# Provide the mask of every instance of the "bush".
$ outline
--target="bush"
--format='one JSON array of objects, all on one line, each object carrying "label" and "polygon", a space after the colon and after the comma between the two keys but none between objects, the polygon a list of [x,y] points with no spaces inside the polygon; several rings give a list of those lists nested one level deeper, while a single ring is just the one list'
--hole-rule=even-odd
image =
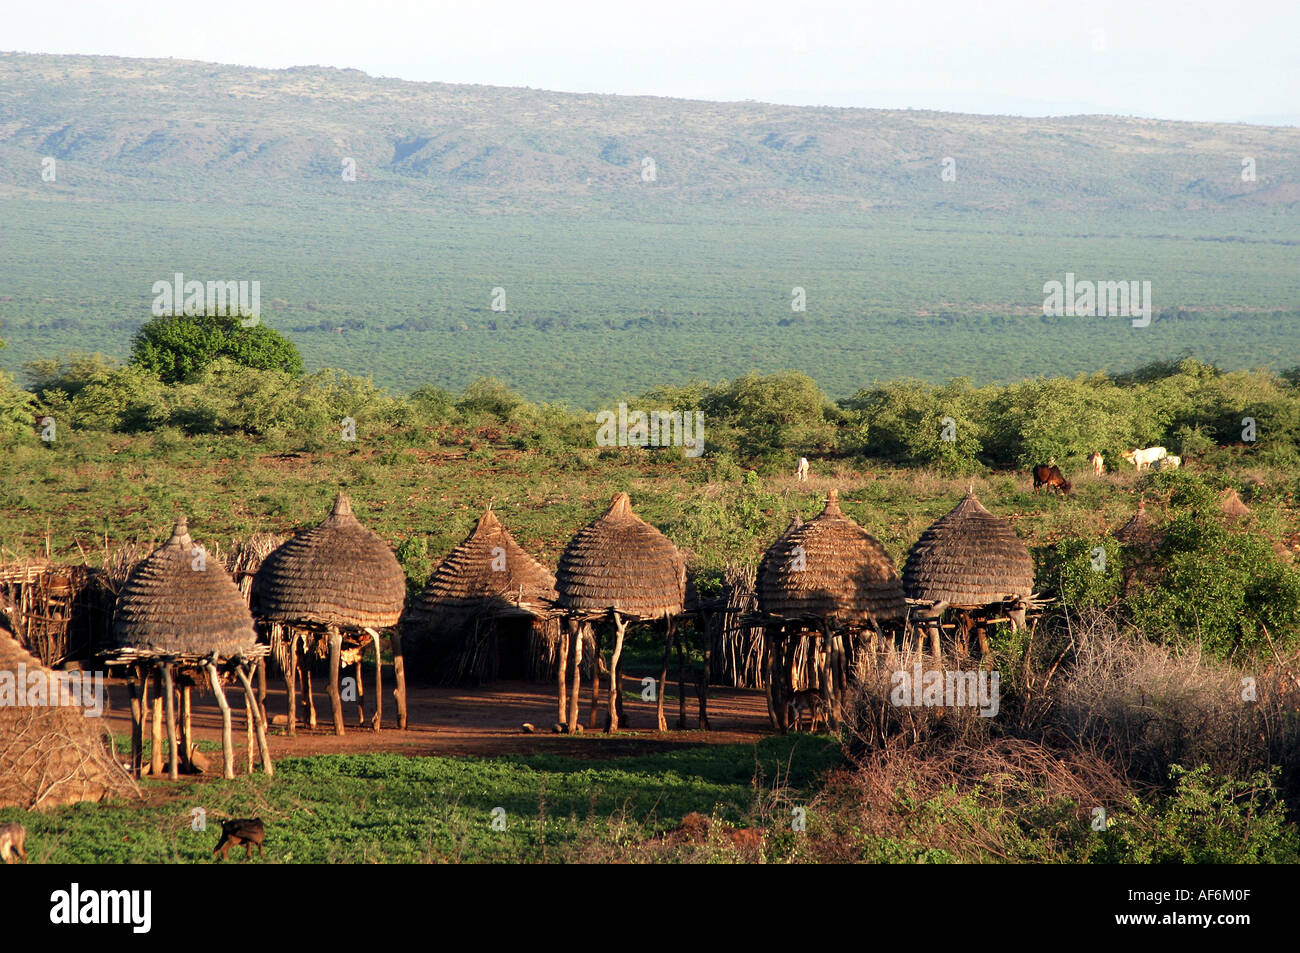
[{"label": "bush", "polygon": [[219,359],[224,358],[242,366],[266,370],[277,370],[294,377],[302,374],[302,362],[298,351],[288,339],[267,326],[243,327],[236,315],[229,313],[222,315],[170,315],[154,318],[140,327],[133,340],[131,364],[153,372],[165,383],[174,384],[185,380]]}]

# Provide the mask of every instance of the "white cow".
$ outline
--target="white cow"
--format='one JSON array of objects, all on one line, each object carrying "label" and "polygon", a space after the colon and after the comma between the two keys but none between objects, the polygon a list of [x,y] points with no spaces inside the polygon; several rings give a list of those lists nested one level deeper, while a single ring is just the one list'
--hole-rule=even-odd
[{"label": "white cow", "polygon": [[1157,468],[1162,470],[1167,469],[1176,469],[1181,466],[1181,459],[1178,455],[1167,454],[1157,462]]},{"label": "white cow", "polygon": [[1145,467],[1150,466],[1167,455],[1167,450],[1163,447],[1151,447],[1143,449],[1137,449],[1123,452],[1121,455],[1124,460],[1135,465],[1139,474]]},{"label": "white cow", "polygon": [[1100,452],[1094,452],[1089,456],[1089,461],[1096,476],[1103,476],[1105,471],[1104,462],[1104,458]]},{"label": "white cow", "polygon": [[806,482],[808,476],[809,464],[807,458],[801,456],[798,461],[796,472],[796,479],[800,482]]}]

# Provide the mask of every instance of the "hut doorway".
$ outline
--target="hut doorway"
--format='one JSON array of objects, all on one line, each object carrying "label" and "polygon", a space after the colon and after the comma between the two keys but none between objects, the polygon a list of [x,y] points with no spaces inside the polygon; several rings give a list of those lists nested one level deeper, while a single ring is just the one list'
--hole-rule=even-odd
[{"label": "hut doorway", "polygon": [[532,637],[533,621],[532,617],[499,618],[491,624],[494,649],[493,679],[498,680],[525,680],[532,677]]}]

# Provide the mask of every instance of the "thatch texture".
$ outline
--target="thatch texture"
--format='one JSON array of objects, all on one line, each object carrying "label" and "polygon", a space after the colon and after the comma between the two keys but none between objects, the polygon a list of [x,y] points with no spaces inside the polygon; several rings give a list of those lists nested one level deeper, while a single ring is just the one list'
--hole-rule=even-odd
[{"label": "thatch texture", "polygon": [[[126,771],[112,759],[102,736],[102,720],[84,715],[81,707],[32,706],[0,705],[0,808],[14,806],[25,809],[41,808],[139,793]],[[36,657],[25,651],[6,629],[0,628],[0,672],[8,672],[15,680],[22,664],[28,677],[35,672],[51,674]]]},{"label": "thatch texture", "polygon": [[1236,489],[1231,487],[1226,489],[1220,494],[1218,504],[1222,513],[1231,520],[1237,519],[1250,514],[1251,510],[1242,500]]},{"label": "thatch texture", "polygon": [[339,492],[330,516],[317,526],[297,534],[265,558],[253,581],[252,606],[254,615],[270,622],[303,623],[356,628],[394,626],[400,618],[406,594],[405,575],[388,543],[356,521],[347,496]]},{"label": "thatch texture", "polygon": [[801,525],[793,524],[769,549],[761,562],[756,585],[760,609],[770,616],[792,620],[823,620],[841,625],[857,625],[901,619],[907,612],[901,582],[892,560],[878,540],[840,510],[837,491],[830,490],[825,508],[818,516]]},{"label": "thatch texture", "polygon": [[685,611],[688,594],[685,559],[677,549],[659,530],[642,520],[632,511],[628,494],[621,492],[614,496],[606,513],[579,531],[570,542],[561,558],[556,576],[559,607],[576,612],[594,614],[615,609],[625,617],[646,620],[678,615]]},{"label": "thatch texture", "polygon": [[763,627],[750,621],[759,609],[755,591],[756,575],[752,567],[732,564],[724,568],[724,610],[711,615],[709,636],[711,640],[710,679],[711,683],[750,688],[762,688],[765,684],[766,641]]},{"label": "thatch texture", "polygon": [[452,550],[404,612],[400,625],[404,653],[409,670],[422,670],[445,681],[488,681],[495,677],[498,666],[495,621],[506,619],[531,620],[538,624],[528,627],[529,677],[545,677],[551,653],[543,643],[559,639],[559,626],[545,624],[556,602],[555,577],[547,567],[527,553],[488,508],[465,539]]},{"label": "thatch texture", "polygon": [[971,490],[953,510],[928,527],[909,553],[902,576],[908,598],[936,602],[945,601],[955,608],[975,608],[1031,595],[1034,587],[1033,564],[1028,550],[1007,521],[993,515],[982,506]]},{"label": "thatch texture", "polygon": [[204,655],[214,653],[222,657],[232,657],[253,646],[257,640],[253,620],[236,584],[217,559],[211,558],[191,540],[184,516],[176,522],[171,538],[136,567],[118,596],[114,627],[114,646],[167,655]]},{"label": "thatch texture", "polygon": [[1154,525],[1147,514],[1144,501],[1140,499],[1135,513],[1125,525],[1115,533],[1116,540],[1127,546],[1142,548],[1151,548],[1157,541],[1157,533]]}]

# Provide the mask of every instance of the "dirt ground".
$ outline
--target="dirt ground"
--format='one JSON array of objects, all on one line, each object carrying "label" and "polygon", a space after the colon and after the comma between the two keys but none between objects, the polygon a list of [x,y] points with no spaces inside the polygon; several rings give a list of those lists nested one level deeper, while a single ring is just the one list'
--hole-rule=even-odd
[{"label": "dirt ground", "polygon": [[[640,681],[625,677],[625,698],[625,712],[631,727],[612,736],[597,728],[574,737],[551,732],[558,715],[555,684],[507,680],[481,687],[444,687],[408,682],[408,729],[398,731],[391,667],[384,667],[384,704],[382,732],[360,727],[357,702],[343,703],[347,735],[339,737],[333,733],[331,709],[323,677],[314,679],[313,692],[318,721],[316,730],[300,726],[294,738],[286,735],[287,696],[283,680],[267,677],[267,710],[272,722],[269,739],[273,758],[326,754],[349,754],[384,751],[415,755],[467,755],[484,757],[548,753],[588,758],[606,758],[701,744],[752,743],[771,733],[763,691],[715,687],[709,692],[709,731],[696,729],[697,702],[692,685],[687,684],[687,730],[677,730],[678,701],[675,682],[669,686],[665,709],[670,731],[662,734],[655,730],[655,704],[640,700]],[[198,740],[221,742],[221,718],[213,694],[193,692],[193,727]],[[113,734],[130,738],[129,698],[125,680],[113,679],[108,682],[110,704],[104,718]],[[234,741],[241,773],[246,735],[242,692],[226,689],[234,714]],[[590,712],[590,682],[583,684],[581,716],[585,728]],[[367,679],[364,698],[367,717],[373,712],[374,685]],[[599,726],[604,724],[606,684],[602,686]],[[536,726],[532,734],[523,729],[524,722]]]}]

